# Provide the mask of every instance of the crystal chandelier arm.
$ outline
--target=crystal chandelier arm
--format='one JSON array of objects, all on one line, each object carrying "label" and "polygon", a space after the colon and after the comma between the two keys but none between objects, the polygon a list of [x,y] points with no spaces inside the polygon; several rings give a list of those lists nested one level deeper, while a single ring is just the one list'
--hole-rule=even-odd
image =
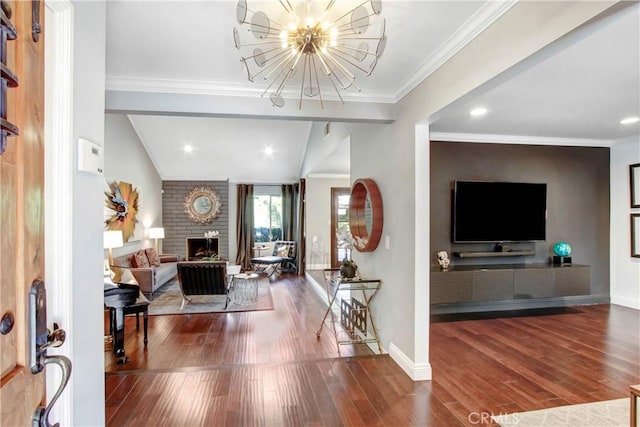
[{"label": "crystal chandelier arm", "polygon": [[[305,83],[305,82],[306,73],[308,65],[310,67],[309,61],[309,57],[307,56],[306,55],[303,65],[303,74],[301,80],[300,90],[299,105],[299,109],[303,108],[302,107],[302,100]],[[309,75],[311,79],[311,71],[309,71]]]},{"label": "crystal chandelier arm", "polygon": [[[286,83],[291,77],[293,75],[293,71],[297,65],[300,58],[303,52],[299,52],[295,57],[291,57],[287,60],[280,62],[284,65],[281,70],[279,74],[274,78],[272,82],[267,88],[264,93],[266,93],[276,80],[278,80],[282,76],[283,78],[281,82],[275,92],[277,95],[281,95],[281,93]],[[289,67],[285,67],[289,62],[290,64],[293,60],[293,64]]]},{"label": "crystal chandelier arm", "polygon": [[[362,56],[361,62],[368,56],[376,56],[375,52],[371,52],[367,49],[363,49],[344,44],[339,44],[332,47],[331,50],[339,52],[350,57],[358,59],[358,56]],[[359,53],[361,55],[355,55]]]},{"label": "crystal chandelier arm", "polygon": [[[333,48],[329,50],[337,57],[348,63],[361,71],[366,74],[369,74],[369,71],[359,66],[360,65],[354,62],[340,50]],[[332,58],[334,62],[340,66],[340,67],[344,68],[344,67],[340,62],[335,59]],[[372,55],[375,56],[375,54]]]},{"label": "crystal chandelier arm", "polygon": [[[332,73],[330,74],[334,75],[343,88],[348,88],[355,79],[354,75],[328,51],[319,55],[320,58],[324,57],[324,62],[328,64],[331,63],[336,67],[335,68],[331,67]],[[335,71],[339,71],[341,75],[351,82],[348,85],[343,83],[339,78],[339,74]]]},{"label": "crystal chandelier arm", "polygon": [[365,1],[357,5],[350,10],[345,13],[345,14],[334,20],[335,23],[337,23],[346,17],[351,14],[357,9],[360,7],[364,6],[365,4],[370,3],[370,0],[365,0]]},{"label": "crystal chandelier arm", "polygon": [[345,104],[344,100],[341,95],[339,88],[336,85],[334,81],[335,76],[332,74],[328,74],[329,80],[342,104],[344,105]]},{"label": "crystal chandelier arm", "polygon": [[293,12],[293,8],[292,6],[288,0],[279,0],[279,2],[283,8],[287,11],[287,13],[291,14],[295,13]]},{"label": "crystal chandelier arm", "polygon": [[318,58],[319,59],[324,70],[324,74],[329,75],[331,74],[331,70],[330,69],[327,65],[325,61],[322,56],[321,52],[317,47],[315,44],[314,47],[316,49],[316,53]]},{"label": "crystal chandelier arm", "polygon": [[315,78],[316,84],[318,89],[318,93],[319,99],[321,106],[322,110],[324,108],[323,101],[321,86],[320,86],[318,74],[317,65],[315,61],[315,57],[311,57],[311,61],[313,65],[313,67]]},{"label": "crystal chandelier arm", "polygon": [[[242,44],[238,49],[241,47],[258,46],[268,45],[271,44],[271,45],[276,44],[280,44],[280,40],[275,39],[271,40],[267,40],[266,38],[261,40],[263,41],[254,43],[250,43]],[[273,48],[276,49],[278,48]]]},{"label": "crystal chandelier arm", "polygon": [[[275,71],[282,69],[280,72],[282,72],[286,70],[291,62],[294,61],[294,57],[288,56],[288,50],[284,49],[276,55],[268,59],[265,63],[270,63],[265,69],[270,71],[264,76],[264,80],[268,80]],[[295,64],[288,68],[291,69],[295,68]],[[269,62],[275,59],[279,59],[275,62]]]},{"label": "crystal chandelier arm", "polygon": [[284,54],[286,54],[286,50],[281,50],[283,51],[265,60],[262,67],[256,63],[261,69],[254,74],[252,74],[248,66],[247,60],[254,58],[254,63],[256,55],[250,56],[246,58],[243,57],[241,60],[245,65],[249,74],[249,80],[253,82],[255,77],[257,77],[264,73],[269,73],[263,78],[267,79],[270,72],[275,67],[279,67],[282,63],[286,61],[287,57],[285,57],[281,62],[275,61],[274,63],[274,59],[277,59]]},{"label": "crystal chandelier arm", "polygon": [[[336,82],[343,89],[350,87],[353,83],[355,79],[348,71],[338,68],[334,67],[334,65],[341,66],[330,56],[324,54],[325,58],[323,59],[319,56],[329,70],[326,74],[328,78],[331,82],[339,97],[341,98],[339,91],[336,85]],[[343,79],[347,80],[348,84],[344,82]]]},{"label": "crystal chandelier arm", "polygon": [[[335,82],[334,78],[340,85],[341,83],[337,76],[333,72],[329,64],[325,63],[320,54],[316,55],[324,67],[326,67],[326,73],[327,78],[333,87],[340,101],[343,105],[345,104],[344,100],[341,95],[340,91]],[[321,107],[323,108],[321,89],[320,86],[317,72],[316,68],[316,81],[318,85],[318,91],[321,103]],[[315,68],[315,62],[314,65]]]}]

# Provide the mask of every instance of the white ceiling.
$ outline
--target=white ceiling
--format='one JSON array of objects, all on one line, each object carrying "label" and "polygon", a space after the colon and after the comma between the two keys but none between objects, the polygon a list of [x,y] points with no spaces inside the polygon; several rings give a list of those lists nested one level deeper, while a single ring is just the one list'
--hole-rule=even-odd
[{"label": "white ceiling", "polygon": [[[514,70],[496,86],[472,95],[470,100],[465,100],[441,113],[442,118],[432,125],[432,130],[436,132],[512,135],[557,138],[614,140],[640,134],[640,123],[625,127],[618,122],[625,117],[638,116],[640,111],[640,9],[637,4],[632,8],[610,16],[597,23],[565,37],[555,45],[534,56]],[[489,113],[480,117],[471,117],[469,111],[477,107],[486,107]]]},{"label": "white ceiling", "polygon": [[[233,113],[214,117],[191,117],[177,110],[171,115],[143,115],[133,107],[129,117],[163,179],[228,179],[234,182],[294,182],[300,171],[311,126],[308,118],[293,120],[266,117],[277,113],[268,100],[258,98],[264,87],[248,82],[240,66],[240,54],[233,46],[232,30],[235,25],[235,1],[108,1],[107,6],[107,90],[112,93],[144,93],[210,94],[242,97]],[[436,132],[499,134],[611,140],[640,133],[638,125],[623,128],[617,123],[624,115],[640,115],[640,58],[640,12],[637,4],[622,13],[602,21],[587,31],[579,31],[524,64],[442,111],[432,128]],[[382,15],[386,18],[388,41],[386,50],[372,76],[356,80],[362,91],[344,98],[363,112],[378,105],[392,105],[420,82],[444,60],[512,4],[508,2],[460,1],[387,1],[383,2]],[[340,147],[317,165],[313,173],[348,173],[348,149]],[[481,104],[490,110],[486,116],[470,120],[467,110]],[[237,110],[257,100],[265,105],[249,112]],[[289,119],[314,107],[305,105],[302,111],[286,110]],[[188,155],[180,150],[186,144],[192,145],[195,151]],[[261,150],[268,145],[275,150],[270,159]],[[264,4],[249,1],[249,9],[259,10]],[[330,118],[333,110],[326,106],[321,117]],[[342,167],[337,167],[336,158],[342,159]],[[335,120],[345,119],[336,113]]]}]

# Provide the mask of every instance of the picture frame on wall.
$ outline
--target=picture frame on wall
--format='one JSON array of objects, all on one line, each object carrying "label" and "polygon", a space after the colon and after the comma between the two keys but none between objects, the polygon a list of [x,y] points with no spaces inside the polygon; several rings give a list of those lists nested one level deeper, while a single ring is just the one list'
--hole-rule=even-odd
[{"label": "picture frame on wall", "polygon": [[640,214],[630,214],[631,222],[631,257],[640,258]]},{"label": "picture frame on wall", "polygon": [[640,163],[635,164],[631,164],[629,167],[630,173],[630,188],[631,204],[631,208],[640,208]]}]

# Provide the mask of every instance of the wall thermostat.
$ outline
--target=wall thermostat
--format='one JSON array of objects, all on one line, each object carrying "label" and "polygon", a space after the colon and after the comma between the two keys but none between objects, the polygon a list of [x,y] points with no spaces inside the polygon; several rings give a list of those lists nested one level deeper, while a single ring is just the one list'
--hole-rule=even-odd
[{"label": "wall thermostat", "polygon": [[97,144],[83,138],[78,138],[78,169],[79,171],[91,173],[97,175],[102,175],[103,173],[104,160],[103,151],[103,147]]}]

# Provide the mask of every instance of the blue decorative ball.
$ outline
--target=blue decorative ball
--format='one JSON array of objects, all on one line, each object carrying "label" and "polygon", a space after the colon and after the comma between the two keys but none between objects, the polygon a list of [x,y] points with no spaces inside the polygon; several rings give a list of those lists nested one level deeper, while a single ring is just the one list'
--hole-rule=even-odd
[{"label": "blue decorative ball", "polygon": [[570,255],[572,249],[569,243],[565,242],[557,242],[553,247],[553,251],[555,255],[563,257],[566,257]]}]

